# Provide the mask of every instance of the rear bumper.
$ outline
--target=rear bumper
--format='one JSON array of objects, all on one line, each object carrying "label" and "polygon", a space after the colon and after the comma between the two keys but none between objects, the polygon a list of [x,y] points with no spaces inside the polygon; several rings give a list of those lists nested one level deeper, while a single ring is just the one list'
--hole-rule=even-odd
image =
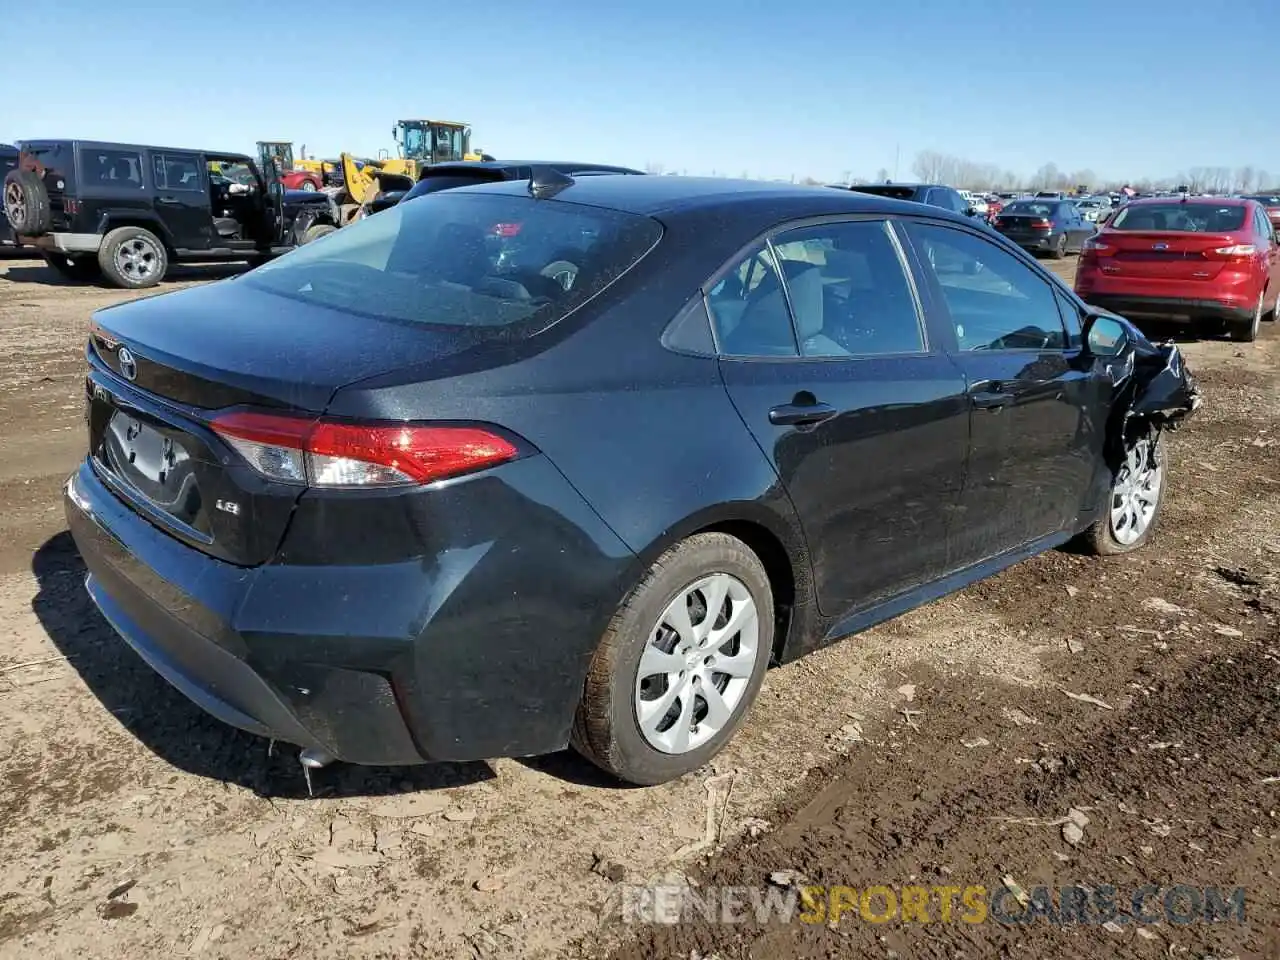
[{"label": "rear bumper", "polygon": [[1025,250],[1036,252],[1052,250],[1056,244],[1059,235],[1054,233],[1034,234],[998,231],[1011,242]]},{"label": "rear bumper", "polygon": [[[460,761],[551,752],[566,746],[589,660],[636,560],[581,501],[550,505],[558,528],[571,519],[580,521],[569,537],[556,537],[533,515],[508,543],[477,543],[401,564],[236,567],[188,547],[153,526],[115,497],[86,460],[65,486],[65,507],[69,526],[88,570],[86,589],[112,627],[154,670],[206,712],[235,727],[363,764],[410,764],[433,760]],[[507,483],[555,500],[557,483],[578,497],[544,457],[516,462]]]},{"label": "rear bumper", "polygon": [[1138,319],[1149,318],[1173,321],[1192,322],[1203,320],[1235,322],[1251,322],[1254,315],[1253,308],[1206,299],[1171,297],[1139,296],[1128,294],[1100,294],[1077,291],[1086,302],[1129,318]]},{"label": "rear bumper", "polygon": [[34,237],[21,237],[20,242],[44,251],[64,254],[95,253],[101,248],[102,235],[91,233],[74,233],[56,232]]}]

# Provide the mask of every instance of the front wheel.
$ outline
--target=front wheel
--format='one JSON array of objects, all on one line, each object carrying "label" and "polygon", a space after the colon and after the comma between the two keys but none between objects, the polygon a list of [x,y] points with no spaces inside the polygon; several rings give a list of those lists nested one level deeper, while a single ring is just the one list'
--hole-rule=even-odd
[{"label": "front wheel", "polygon": [[1165,485],[1165,457],[1158,430],[1150,429],[1126,443],[1124,460],[1115,474],[1104,514],[1084,532],[1084,542],[1091,552],[1103,556],[1112,556],[1132,552],[1146,545],[1153,535],[1161,510]]},{"label": "front wheel", "polygon": [[723,748],[736,730],[756,696],[769,663],[775,631],[773,601],[768,576],[758,557],[741,541],[723,533],[703,533],[680,542],[662,554],[620,606],[591,661],[572,735],[573,746],[592,762],[624,781],[647,786],[675,779],[704,765]]}]

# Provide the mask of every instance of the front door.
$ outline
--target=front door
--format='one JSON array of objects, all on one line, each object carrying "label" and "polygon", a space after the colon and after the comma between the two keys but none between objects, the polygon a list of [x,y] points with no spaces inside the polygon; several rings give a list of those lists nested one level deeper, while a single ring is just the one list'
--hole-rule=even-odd
[{"label": "front door", "polygon": [[209,187],[204,159],[197,154],[152,151],[151,163],[156,212],[169,233],[174,248],[196,250],[209,248],[213,243],[214,234]]},{"label": "front door", "polygon": [[1098,394],[1089,365],[1082,362],[1078,337],[1068,337],[1052,283],[1011,251],[966,229],[916,221],[907,230],[917,251],[930,311],[940,316],[951,334],[949,348],[965,376],[971,413],[969,466],[952,544],[954,564],[968,565],[1072,527],[1090,493],[1099,451]]},{"label": "front door", "polygon": [[823,614],[837,618],[945,573],[948,518],[960,495],[968,437],[963,375],[927,334],[896,235],[884,220],[829,222],[782,232],[729,270],[707,293],[722,356],[720,367],[730,397],[765,455],[770,458],[801,520],[810,551],[818,603]]}]

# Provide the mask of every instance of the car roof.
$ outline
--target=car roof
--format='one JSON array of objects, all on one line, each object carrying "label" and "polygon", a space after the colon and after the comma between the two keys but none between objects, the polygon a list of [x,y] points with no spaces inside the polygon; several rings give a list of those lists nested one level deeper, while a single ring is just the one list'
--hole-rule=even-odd
[{"label": "car roof", "polygon": [[496,160],[492,161],[444,161],[428,166],[427,171],[464,171],[474,169],[481,169],[503,171],[515,168],[541,166],[563,171],[578,170],[595,170],[613,172],[621,174],[642,174],[643,171],[621,166],[582,161],[516,160]]},{"label": "car roof", "polygon": [[889,183],[874,183],[856,184],[846,188],[852,190],[857,190],[865,188],[893,188],[924,189],[930,187],[944,187],[945,185],[936,184],[895,182]]},{"label": "car roof", "polygon": [[[590,176],[579,179],[555,193],[554,199],[648,216],[663,214],[747,206],[766,207],[778,211],[782,218],[866,213],[919,214],[921,204],[848,190],[834,190],[829,187],[722,178],[647,175],[643,176]],[[481,183],[459,187],[457,191],[527,195],[528,186],[523,180]],[[929,207],[929,216],[945,217],[968,223],[968,219],[939,208]]]},{"label": "car roof", "polygon": [[145,144],[84,140],[72,138],[26,138],[16,142],[20,149],[28,145],[51,144],[73,144],[79,147],[87,147],[91,149],[104,149],[130,151],[141,151],[146,150],[163,152],[203,154],[221,159],[252,160],[249,155],[233,151],[186,148]]}]

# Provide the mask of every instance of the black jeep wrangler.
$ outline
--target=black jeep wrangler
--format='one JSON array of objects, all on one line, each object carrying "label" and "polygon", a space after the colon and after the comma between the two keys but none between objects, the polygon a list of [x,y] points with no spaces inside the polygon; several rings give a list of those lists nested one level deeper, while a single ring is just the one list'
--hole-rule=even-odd
[{"label": "black jeep wrangler", "polygon": [[340,221],[334,201],[324,193],[284,190],[273,171],[261,171],[253,159],[241,154],[74,140],[18,141],[17,165],[3,177],[3,212],[19,243],[39,248],[49,265],[73,280],[105,279],[118,287],[139,289],[161,282],[170,263],[212,261],[264,261],[336,230]]}]

